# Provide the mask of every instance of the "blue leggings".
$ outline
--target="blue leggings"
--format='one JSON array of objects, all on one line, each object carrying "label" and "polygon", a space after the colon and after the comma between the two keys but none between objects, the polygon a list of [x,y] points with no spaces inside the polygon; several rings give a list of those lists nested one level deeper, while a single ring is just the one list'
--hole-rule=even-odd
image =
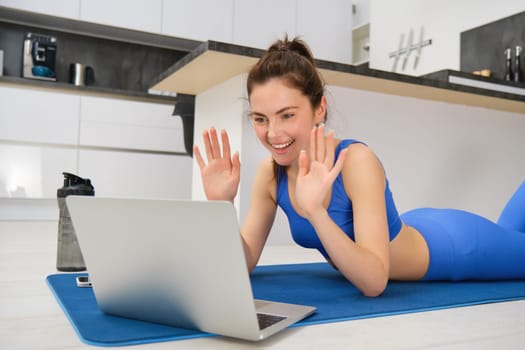
[{"label": "blue leggings", "polygon": [[430,254],[430,263],[423,280],[473,280],[525,279],[525,182],[523,182],[505,207],[496,223],[477,215],[460,210],[424,208],[412,210],[401,215],[402,220],[408,225],[417,229],[425,238]]}]

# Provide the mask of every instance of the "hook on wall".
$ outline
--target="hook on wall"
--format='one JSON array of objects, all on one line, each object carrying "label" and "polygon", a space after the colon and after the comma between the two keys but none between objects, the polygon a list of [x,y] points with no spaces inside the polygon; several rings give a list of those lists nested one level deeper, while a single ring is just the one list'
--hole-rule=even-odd
[{"label": "hook on wall", "polygon": [[428,39],[424,40],[424,27],[421,27],[419,33],[419,40],[415,43],[413,43],[413,39],[414,33],[413,29],[411,28],[408,35],[408,40],[405,48],[404,45],[404,40],[405,34],[401,33],[399,42],[397,50],[389,53],[389,58],[394,58],[393,66],[392,67],[392,71],[396,72],[399,59],[404,55],[402,66],[402,70],[404,71],[412,51],[415,51],[415,56],[414,60],[413,69],[416,69],[419,63],[422,48],[432,44],[432,39]]}]

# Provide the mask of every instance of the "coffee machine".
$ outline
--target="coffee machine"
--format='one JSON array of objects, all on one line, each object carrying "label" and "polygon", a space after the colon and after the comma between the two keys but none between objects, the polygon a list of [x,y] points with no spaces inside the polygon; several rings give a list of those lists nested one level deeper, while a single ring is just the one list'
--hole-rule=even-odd
[{"label": "coffee machine", "polygon": [[24,40],[23,57],[23,77],[28,78],[52,81],[56,81],[55,65],[57,48],[56,42],[56,38],[52,36],[32,33],[26,33]]}]

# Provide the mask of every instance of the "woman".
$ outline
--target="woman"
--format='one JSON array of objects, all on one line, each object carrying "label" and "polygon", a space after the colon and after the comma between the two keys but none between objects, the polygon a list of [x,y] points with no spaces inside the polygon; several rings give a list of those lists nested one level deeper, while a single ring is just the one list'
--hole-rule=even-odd
[{"label": "woman", "polygon": [[[402,280],[450,280],[475,279],[525,278],[525,235],[517,230],[525,231],[525,182],[506,208],[507,227],[499,226],[479,216],[456,210],[418,209],[399,216],[394,203],[383,167],[371,149],[359,141],[335,139],[332,131],[325,133],[324,123],[327,115],[327,104],[322,83],[309,48],[302,40],[286,38],[273,44],[248,74],[247,87],[251,110],[250,115],[257,137],[272,155],[260,164],[254,181],[249,210],[241,231],[248,267],[251,272],[257,263],[274,220],[277,206],[281,207],[287,215],[294,240],[302,246],[318,249],[333,266],[367,296],[378,296],[383,292],[389,279]],[[240,180],[240,164],[238,154],[231,155],[227,132],[222,131],[220,137],[213,128],[203,133],[207,163],[196,145],[194,151],[201,173],[206,195],[209,200],[234,200]],[[523,215],[512,212],[521,207]]]}]

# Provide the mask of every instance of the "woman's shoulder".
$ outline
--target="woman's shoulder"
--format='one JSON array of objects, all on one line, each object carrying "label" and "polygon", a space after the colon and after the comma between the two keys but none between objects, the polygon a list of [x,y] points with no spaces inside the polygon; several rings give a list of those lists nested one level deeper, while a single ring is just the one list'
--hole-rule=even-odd
[{"label": "woman's shoulder", "polygon": [[253,186],[254,192],[265,196],[269,195],[275,202],[276,184],[277,184],[273,159],[271,157],[267,157],[262,160],[259,164],[255,177]]},{"label": "woman's shoulder", "polygon": [[347,152],[343,169],[343,176],[352,174],[359,175],[371,175],[375,174],[380,175],[380,177],[384,176],[384,169],[379,159],[373,150],[366,144],[363,141],[353,140],[342,140],[337,147],[341,150],[347,147]]},{"label": "woman's shoulder", "polygon": [[276,181],[275,169],[275,165],[273,160],[271,156],[270,156],[261,160],[258,167],[256,174],[256,180],[261,184],[275,185]]},{"label": "woman's shoulder", "polygon": [[336,149],[336,155],[338,155],[343,149],[347,148],[347,159],[350,154],[352,154],[352,158],[359,157],[364,157],[372,155],[376,156],[371,148],[364,142],[359,140],[353,139],[341,139],[338,143]]}]

